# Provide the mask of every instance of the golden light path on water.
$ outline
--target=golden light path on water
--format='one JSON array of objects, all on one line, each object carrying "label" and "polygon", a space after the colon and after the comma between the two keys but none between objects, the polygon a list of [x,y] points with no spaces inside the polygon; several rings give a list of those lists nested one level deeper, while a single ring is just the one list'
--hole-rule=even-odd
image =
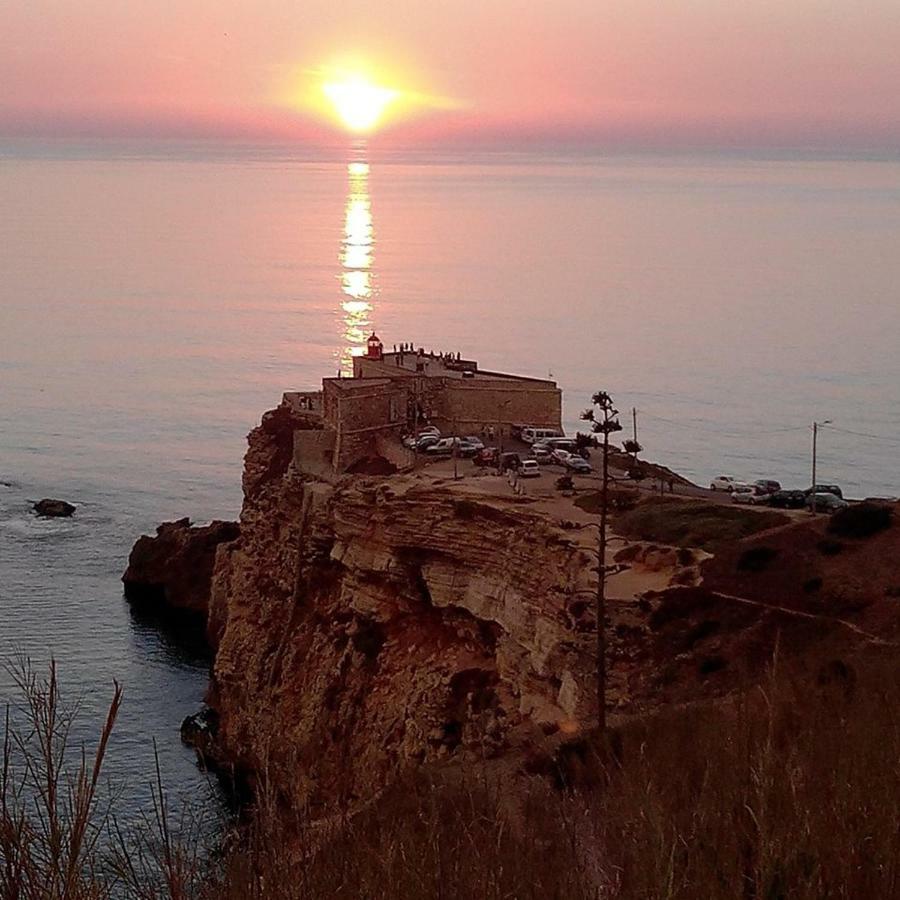
[{"label": "golden light path on water", "polygon": [[341,264],[340,280],[342,293],[341,308],[342,346],[339,357],[339,370],[346,375],[352,374],[352,357],[362,353],[370,330],[374,299],[377,292],[373,270],[374,236],[372,213],[368,185],[369,165],[364,162],[351,162],[348,166],[348,192],[345,210],[345,223],[339,259]]}]

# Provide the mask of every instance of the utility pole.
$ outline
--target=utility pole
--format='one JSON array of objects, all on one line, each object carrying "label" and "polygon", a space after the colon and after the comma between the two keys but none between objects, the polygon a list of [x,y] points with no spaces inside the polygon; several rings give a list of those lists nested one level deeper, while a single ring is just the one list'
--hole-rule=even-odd
[{"label": "utility pole", "polygon": [[821,423],[813,421],[812,438],[812,473],[811,496],[811,514],[815,515],[817,511],[817,498],[816,494],[817,476],[817,436],[819,428],[832,423],[831,420],[825,420]]},{"label": "utility pole", "polygon": [[[636,407],[632,407],[633,438],[634,443],[637,447],[638,443],[637,415]],[[637,457],[637,449],[634,454],[635,461]]]},{"label": "utility pole", "polygon": [[498,403],[497,418],[497,460],[498,474],[502,474],[503,437],[502,422],[502,412],[511,401],[511,398]]},{"label": "utility pole", "polygon": [[414,457],[414,471],[418,470],[418,463],[419,459],[418,455],[419,425],[419,408],[418,385],[416,385],[414,389],[414,443],[413,447]]},{"label": "utility pole", "polygon": [[454,428],[453,447],[452,451],[453,455],[454,480],[458,480],[458,459],[459,441],[460,439],[458,435],[458,421],[454,419]]}]

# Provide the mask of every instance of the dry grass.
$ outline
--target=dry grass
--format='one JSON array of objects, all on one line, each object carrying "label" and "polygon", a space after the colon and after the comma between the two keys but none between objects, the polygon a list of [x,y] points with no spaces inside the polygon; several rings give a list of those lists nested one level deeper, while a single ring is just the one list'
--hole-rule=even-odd
[{"label": "dry grass", "polygon": [[[48,682],[23,681],[32,714],[32,734],[25,739],[7,733],[0,816],[0,898],[87,900],[117,896],[147,900],[308,900],[361,897],[403,900],[589,898],[694,900],[698,898],[876,898],[900,896],[900,713],[900,681],[893,659],[871,655],[862,663],[833,661],[804,674],[774,671],[760,688],[725,704],[675,710],[620,727],[601,743],[585,740],[565,746],[554,760],[530,766],[534,774],[495,774],[474,765],[412,775],[358,815],[308,827],[300,814],[286,813],[274,792],[261,790],[254,815],[240,838],[218,854],[172,836],[161,787],[143,833],[122,836],[96,800],[95,785],[120,699],[117,689],[96,753],[67,776],[58,742],[64,736],[53,669]],[[18,780],[12,775],[16,755],[27,760]],[[105,832],[112,837],[113,855],[99,838]]]}]

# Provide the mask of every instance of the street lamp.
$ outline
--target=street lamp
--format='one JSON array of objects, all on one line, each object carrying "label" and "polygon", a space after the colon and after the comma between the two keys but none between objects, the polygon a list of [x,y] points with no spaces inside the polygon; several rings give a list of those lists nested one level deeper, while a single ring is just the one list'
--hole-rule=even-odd
[{"label": "street lamp", "polygon": [[812,454],[812,480],[811,491],[812,495],[811,504],[811,514],[815,514],[817,510],[817,498],[816,494],[817,476],[817,437],[819,428],[833,423],[831,419],[820,422],[813,421]]},{"label": "street lamp", "polygon": [[498,403],[497,423],[498,431],[497,437],[498,441],[497,456],[497,461],[498,473],[502,474],[502,467],[503,441],[502,418],[502,411],[511,403],[513,398],[510,398],[506,400]]}]

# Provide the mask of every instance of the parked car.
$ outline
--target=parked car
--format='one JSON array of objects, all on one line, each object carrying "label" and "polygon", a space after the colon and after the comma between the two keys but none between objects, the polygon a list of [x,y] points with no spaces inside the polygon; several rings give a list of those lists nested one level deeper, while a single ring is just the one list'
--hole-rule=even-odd
[{"label": "parked car", "polygon": [[842,489],[837,485],[817,484],[812,488],[808,488],[803,492],[808,496],[814,492],[818,494],[825,493],[829,493],[843,499]]},{"label": "parked car", "polygon": [[551,451],[545,447],[540,447],[536,444],[531,447],[531,457],[541,464],[548,464],[553,462]]},{"label": "parked car", "polygon": [[781,490],[781,485],[778,481],[767,479],[761,479],[754,482],[754,486],[758,494],[767,495],[773,494]]},{"label": "parked car", "polygon": [[536,459],[525,459],[522,461],[518,471],[519,478],[537,477],[541,475],[540,467]]},{"label": "parked car", "polygon": [[766,499],[769,506],[786,509],[801,509],[805,506],[806,496],[805,491],[799,490],[781,490],[769,495]]},{"label": "parked car", "polygon": [[523,461],[520,457],[518,453],[512,452],[508,452],[500,455],[499,466],[502,472],[505,472],[510,469],[518,470],[521,466]]},{"label": "parked car", "polygon": [[462,439],[476,448],[476,450],[482,450],[485,446],[483,442],[478,436],[464,436]]},{"label": "parked car", "polygon": [[760,491],[756,486],[742,485],[737,485],[732,493],[732,499],[734,503],[752,505],[758,505],[767,504],[771,495]]},{"label": "parked car", "polygon": [[556,464],[566,466],[568,459],[573,455],[566,450],[558,449],[554,449],[550,451],[551,457],[551,461]]},{"label": "parked car", "polygon": [[565,463],[567,469],[577,474],[590,474],[593,470],[589,463],[580,456],[572,454],[570,454]]},{"label": "parked car", "polygon": [[558,438],[549,438],[539,442],[551,449],[562,449],[573,453],[577,450],[577,445],[575,440],[571,438],[560,437]]},{"label": "parked car", "polygon": [[427,452],[428,448],[435,445],[441,440],[440,436],[430,433],[420,437],[414,447],[420,452]]},{"label": "parked car", "polygon": [[498,461],[499,451],[498,447],[485,447],[476,452],[473,458],[474,464],[480,466],[496,466]]},{"label": "parked car", "polygon": [[419,428],[419,435],[430,434],[434,434],[440,437],[441,433],[439,429],[435,426],[431,425],[426,425]]},{"label": "parked car", "polygon": [[727,475],[720,475],[713,479],[710,485],[710,490],[715,491],[721,490],[729,492],[733,491],[736,484],[741,483],[737,478]]},{"label": "parked car", "polygon": [[848,502],[830,491],[821,491],[823,492],[809,493],[806,498],[806,504],[809,509],[830,514],[849,506]]},{"label": "parked car", "polygon": [[556,429],[531,426],[523,426],[521,430],[520,437],[524,443],[531,444],[560,436],[560,432]]},{"label": "parked car", "polygon": [[478,449],[473,445],[464,439],[457,437],[447,437],[438,439],[435,443],[429,445],[424,451],[429,455],[439,456],[442,455],[451,455],[455,452],[462,457],[474,457]]}]

